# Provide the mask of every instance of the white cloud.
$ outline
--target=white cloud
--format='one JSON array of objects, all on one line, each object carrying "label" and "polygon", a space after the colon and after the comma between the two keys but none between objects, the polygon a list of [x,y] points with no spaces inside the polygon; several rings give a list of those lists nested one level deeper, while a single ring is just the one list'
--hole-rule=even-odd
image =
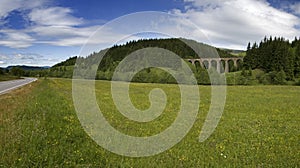
[{"label": "white cloud", "polygon": [[31,46],[35,39],[26,33],[21,31],[9,29],[3,29],[5,30],[0,30],[0,34],[2,34],[2,37],[0,37],[0,45],[1,45],[13,48],[25,48]]},{"label": "white cloud", "polygon": [[6,55],[0,54],[0,59],[1,61],[9,59]]},{"label": "white cloud", "polygon": [[43,37],[67,37],[82,36],[87,37],[91,35],[91,33],[97,30],[98,26],[94,26],[88,27],[79,28],[67,26],[35,26],[31,28],[30,27],[30,31],[36,33],[38,36]]},{"label": "white cloud", "polygon": [[[35,40],[29,33],[24,30],[17,30],[4,28],[0,28],[0,45],[12,48],[23,48],[30,47]],[[16,11],[23,11],[32,9],[43,5],[46,4],[46,0],[38,0],[40,1],[32,0],[21,1],[19,0],[1,0],[0,3],[0,25],[1,25],[6,22],[6,17],[8,17],[11,12]]]},{"label": "white cloud", "polygon": [[47,1],[45,0],[38,1],[34,0],[21,1],[19,0],[0,0],[0,25],[5,22],[5,18],[9,16],[10,12],[17,11],[22,11],[26,10],[28,12],[23,12],[24,18],[28,20],[32,24],[29,24],[26,28],[17,30],[7,28],[3,29],[0,29],[0,45],[12,48],[26,48],[31,46],[37,43],[43,43],[60,46],[67,46],[82,45],[85,40],[97,29],[97,26],[89,26],[83,27],[84,20],[81,18],[77,18],[72,15],[72,10],[68,8],[60,7],[47,7]]},{"label": "white cloud", "polygon": [[248,41],[256,41],[260,40],[265,36],[281,36],[292,39],[296,36],[299,36],[300,32],[296,27],[300,25],[300,19],[294,15],[291,14],[272,7],[268,2],[259,0],[192,0],[186,0],[188,7],[186,11],[173,11],[173,13],[186,17],[196,24],[208,37],[212,43],[221,47],[226,47],[231,46],[235,48],[244,49]]},{"label": "white cloud", "polygon": [[28,60],[40,59],[44,57],[38,54],[32,53],[18,53],[16,54],[11,55],[13,56],[13,59]]},{"label": "white cloud", "polygon": [[25,65],[36,66],[40,66],[53,65],[59,61],[58,59],[51,58],[47,58],[39,54],[33,53],[26,53],[19,52],[15,53],[1,53],[0,56],[0,61],[1,67],[5,67],[11,65]]},{"label": "white cloud", "polygon": [[16,2],[12,0],[3,0],[1,1],[0,2],[0,18],[2,18],[6,17],[9,13],[10,12],[21,7],[21,4]]},{"label": "white cloud", "polygon": [[202,7],[199,9],[205,9],[212,8],[212,9],[216,8],[220,6],[221,3],[222,5],[222,0],[184,0],[184,2],[189,3],[193,4],[192,5],[188,5],[186,9],[196,7],[198,9],[200,8],[198,7]]},{"label": "white cloud", "polygon": [[0,3],[0,19],[7,17],[10,12],[16,10],[23,10],[30,9],[44,5],[46,2],[46,0],[1,0]]},{"label": "white cloud", "polygon": [[82,19],[71,16],[72,10],[68,8],[58,7],[49,7],[51,8],[38,9],[34,9],[30,12],[29,17],[30,20],[39,25],[54,26],[77,26],[81,24],[82,23]]},{"label": "white cloud", "polygon": [[[12,48],[26,48],[38,44],[47,44],[55,46],[80,46],[84,44],[89,39],[90,35],[94,33],[100,26],[94,24],[90,26],[84,25],[86,24],[90,25],[91,21],[86,21],[82,18],[74,17],[73,12],[70,8],[64,7],[59,7],[46,5],[48,0],[35,1],[37,0],[19,1],[21,0],[0,0],[0,27],[2,22],[3,24],[8,16],[9,17],[10,12],[17,11],[22,12],[24,19],[31,23],[25,28],[16,30],[12,28],[5,28],[0,29],[0,46],[4,46]],[[104,43],[110,43],[113,37],[119,36],[118,33],[112,32],[106,32],[105,37],[95,38],[89,42],[93,44]],[[96,22],[101,21],[103,24],[103,19]]]},{"label": "white cloud", "polygon": [[[92,26],[94,27],[82,28],[68,28],[68,30],[65,35],[61,34],[66,38],[60,38],[49,40],[42,41],[38,41],[37,43],[54,45],[55,46],[75,46],[92,45],[96,45],[98,49],[109,47],[116,43],[116,39],[123,39],[128,36],[127,35],[105,28],[98,30],[101,27],[97,26]],[[141,39],[141,37],[138,37],[133,35],[129,37],[125,40],[134,40]],[[63,31],[58,30],[52,33],[55,33],[53,34],[63,33]],[[93,34],[92,38],[90,36]],[[122,41],[123,42],[118,42],[120,43],[124,42]],[[99,47],[102,46],[101,48]]]},{"label": "white cloud", "polygon": [[[270,5],[267,1],[261,0],[184,0],[186,6],[184,11],[176,10],[171,11],[170,13],[176,14],[190,20],[197,25],[213,44],[222,47],[244,49],[248,41],[254,42],[260,40],[265,36],[283,36],[292,39],[296,36],[299,36],[300,32],[296,27],[300,25],[300,20],[297,16],[275,8]],[[31,24],[23,30],[0,29],[0,45],[15,48],[25,48],[37,44],[48,44],[56,46],[80,46],[84,44],[89,37],[98,27],[97,25],[91,26],[84,25],[89,22],[81,18],[73,16],[73,12],[70,8],[47,5],[47,0],[43,0],[39,1],[33,0],[22,1],[18,0],[0,0],[0,25],[10,13],[15,10],[27,10],[25,18],[29,20]],[[112,40],[125,36],[119,31],[126,31],[120,27],[119,30],[106,30],[102,32],[106,35],[101,37],[93,38],[89,43],[96,44],[107,44],[116,42]],[[158,28],[166,30],[172,34],[178,34],[178,37],[185,37],[185,34],[181,34],[180,27],[175,27],[173,22],[166,21]],[[196,35],[195,40],[203,41],[203,35],[191,29],[192,34]],[[289,7],[296,13],[300,11],[300,3],[296,3]],[[134,28],[137,24],[129,22],[128,27]],[[184,25],[183,20],[178,19],[176,23]]]},{"label": "white cloud", "polygon": [[295,14],[300,15],[300,2],[292,4],[288,7],[295,13]]}]

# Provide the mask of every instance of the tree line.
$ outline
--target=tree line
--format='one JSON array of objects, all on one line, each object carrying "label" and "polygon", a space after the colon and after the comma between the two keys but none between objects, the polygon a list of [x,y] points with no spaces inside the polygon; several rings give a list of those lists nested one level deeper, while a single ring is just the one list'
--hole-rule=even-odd
[{"label": "tree line", "polygon": [[291,42],[290,42],[282,37],[268,37],[270,38],[265,37],[258,45],[256,42],[252,44],[248,43],[246,54],[244,61],[244,67],[247,69],[260,69],[267,73],[275,74],[280,72],[282,77],[283,77],[287,80],[293,80],[300,77],[300,41],[297,37]]},{"label": "tree line", "polygon": [[[259,43],[248,44],[243,63],[239,68],[233,67],[232,62],[230,65],[230,71],[235,73],[227,73],[227,84],[241,84],[245,85],[262,84],[286,84],[290,81],[300,84],[300,39],[296,38],[291,42],[290,42],[282,37],[266,37]],[[213,51],[216,51],[220,57],[235,57],[227,50],[214,48],[205,44],[199,43],[191,40],[187,40],[191,45],[187,45],[185,39],[169,38],[171,39],[147,39],[135,41],[130,41],[124,44],[118,45],[114,45],[113,47],[93,53],[85,58],[81,57],[72,57],[51,67],[52,68],[36,71],[20,71],[20,69],[14,69],[10,72],[19,76],[44,76],[55,77],[72,78],[75,63],[83,63],[86,69],[96,69],[97,71],[96,77],[86,77],[89,78],[94,78],[104,80],[111,80],[116,67],[127,55],[144,48],[151,47],[163,48],[172,52],[184,59],[193,58],[199,58],[195,51],[189,46],[197,45],[201,51],[205,57],[209,57],[210,49],[217,49]],[[171,75],[164,71],[157,68],[146,68],[135,75],[132,81],[137,82],[166,83],[177,83]],[[210,79],[208,73],[218,75],[214,68],[208,70],[198,65],[193,65],[187,62],[192,70],[199,84],[210,84]],[[128,63],[126,70],[128,71],[133,71],[132,67],[139,62]],[[95,64],[100,58],[102,59],[99,66]],[[205,53],[201,50],[207,50]],[[159,62],[163,63],[163,59]],[[171,65],[169,68],[173,68]]]}]

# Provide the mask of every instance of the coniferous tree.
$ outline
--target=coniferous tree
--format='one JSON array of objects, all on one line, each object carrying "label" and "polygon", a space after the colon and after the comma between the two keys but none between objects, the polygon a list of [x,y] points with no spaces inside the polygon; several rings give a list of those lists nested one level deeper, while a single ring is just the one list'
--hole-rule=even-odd
[{"label": "coniferous tree", "polygon": [[287,40],[282,37],[274,37],[270,36],[267,40],[266,36],[258,45],[255,42],[250,48],[250,42],[248,45],[246,55],[244,59],[244,64],[248,67],[253,69],[258,68],[263,70],[268,73],[270,72],[274,73],[277,72],[284,72],[287,79],[289,80],[293,80],[295,75],[299,75],[300,71],[300,43],[297,38],[291,43]]},{"label": "coniferous tree", "polygon": [[295,55],[294,62],[294,74],[296,77],[300,77],[300,41],[296,41],[298,42],[295,42],[295,48],[294,57]]}]

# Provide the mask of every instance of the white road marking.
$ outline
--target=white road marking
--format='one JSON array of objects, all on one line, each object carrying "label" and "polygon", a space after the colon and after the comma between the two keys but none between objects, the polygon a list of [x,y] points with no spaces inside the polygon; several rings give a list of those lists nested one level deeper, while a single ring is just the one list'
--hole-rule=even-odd
[{"label": "white road marking", "polygon": [[[5,90],[0,90],[0,94],[3,94],[9,91],[20,87],[28,84],[37,80],[36,78],[27,78],[19,80],[8,81],[0,82],[0,89],[2,85],[12,85],[11,87],[7,88],[3,89]],[[17,85],[13,85],[15,84],[17,83]],[[18,84],[19,83],[21,84]]]}]

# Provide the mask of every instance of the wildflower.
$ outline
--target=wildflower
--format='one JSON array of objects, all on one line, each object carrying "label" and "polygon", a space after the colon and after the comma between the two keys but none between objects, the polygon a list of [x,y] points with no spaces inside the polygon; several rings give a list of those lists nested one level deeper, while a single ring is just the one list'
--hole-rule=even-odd
[{"label": "wildflower", "polygon": [[226,160],[227,156],[225,154],[221,153],[221,157],[222,155]]}]

